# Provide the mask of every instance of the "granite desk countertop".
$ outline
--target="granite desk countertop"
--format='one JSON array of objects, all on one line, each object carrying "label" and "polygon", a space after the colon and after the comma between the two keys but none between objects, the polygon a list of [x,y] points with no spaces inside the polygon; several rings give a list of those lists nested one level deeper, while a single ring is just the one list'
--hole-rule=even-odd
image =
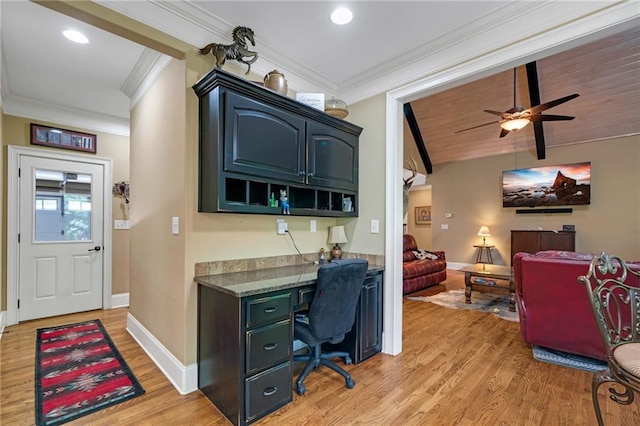
[{"label": "granite desk countertop", "polygon": [[[227,273],[195,277],[194,280],[197,283],[237,297],[242,297],[290,288],[299,287],[309,284],[313,284],[317,279],[317,274],[318,268],[322,265],[308,264],[264,269],[251,271]],[[369,264],[368,273],[379,271],[384,271],[384,266]]]}]

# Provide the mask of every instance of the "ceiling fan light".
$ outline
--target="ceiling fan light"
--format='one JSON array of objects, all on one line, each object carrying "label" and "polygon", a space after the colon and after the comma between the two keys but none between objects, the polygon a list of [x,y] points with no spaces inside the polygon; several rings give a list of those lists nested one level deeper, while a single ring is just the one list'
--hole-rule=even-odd
[{"label": "ceiling fan light", "polygon": [[505,121],[501,123],[500,122],[500,127],[508,131],[514,131],[522,129],[530,123],[530,120],[526,118],[521,118],[517,119],[514,119]]}]

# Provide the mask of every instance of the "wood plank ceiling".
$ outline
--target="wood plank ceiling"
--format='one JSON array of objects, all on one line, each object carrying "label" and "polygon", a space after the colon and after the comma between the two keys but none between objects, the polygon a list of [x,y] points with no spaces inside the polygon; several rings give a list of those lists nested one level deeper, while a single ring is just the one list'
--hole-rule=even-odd
[{"label": "wood plank ceiling", "polygon": [[[549,148],[640,133],[640,29],[633,29],[536,61],[541,104],[578,92],[579,97],[542,113],[575,116],[573,121],[543,122],[545,146]],[[411,106],[430,160],[435,171],[438,164],[529,150],[536,157],[536,144],[533,124],[499,139],[500,128],[498,123],[459,133],[454,132],[478,125],[495,121],[500,118],[482,111],[486,109],[504,111],[513,107],[513,69],[411,102]],[[518,106],[530,107],[526,68],[523,64],[517,68],[516,102]],[[404,137],[405,158],[412,157],[419,161],[420,156],[405,118]]]}]

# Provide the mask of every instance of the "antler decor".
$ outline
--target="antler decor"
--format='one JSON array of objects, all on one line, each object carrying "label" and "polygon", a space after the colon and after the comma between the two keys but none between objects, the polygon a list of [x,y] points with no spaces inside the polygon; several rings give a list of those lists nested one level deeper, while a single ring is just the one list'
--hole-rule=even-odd
[{"label": "antler decor", "polygon": [[125,201],[128,205],[129,201],[130,193],[130,186],[128,182],[122,181],[123,182],[118,182],[113,185],[112,192],[114,196],[118,196],[125,200]]},{"label": "antler decor", "polygon": [[411,176],[403,180],[403,218],[406,216],[408,207],[409,197],[409,190],[413,183],[418,173],[417,170],[417,164],[415,160],[411,157],[403,163],[406,168],[412,172]]}]

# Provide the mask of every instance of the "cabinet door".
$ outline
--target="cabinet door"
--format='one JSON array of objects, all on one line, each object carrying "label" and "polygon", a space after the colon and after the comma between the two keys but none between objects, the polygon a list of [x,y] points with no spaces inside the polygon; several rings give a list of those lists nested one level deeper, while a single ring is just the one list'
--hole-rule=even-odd
[{"label": "cabinet door", "polygon": [[355,191],[358,187],[358,138],[353,135],[310,120],[307,124],[307,133],[306,137],[308,153],[308,184]]},{"label": "cabinet door", "polygon": [[540,234],[540,250],[548,250],[571,251],[575,251],[575,233],[562,233],[564,232],[552,233],[546,232]]},{"label": "cabinet door", "polygon": [[223,165],[224,171],[234,172],[299,183],[304,183],[306,171],[305,156],[304,120],[294,115],[255,100],[250,99],[227,90],[224,94],[224,158]]},{"label": "cabinet door", "polygon": [[367,277],[364,282],[362,291],[360,296],[359,327],[360,330],[358,338],[359,354],[354,362],[358,363],[381,351],[382,343],[382,273],[378,275]]}]

